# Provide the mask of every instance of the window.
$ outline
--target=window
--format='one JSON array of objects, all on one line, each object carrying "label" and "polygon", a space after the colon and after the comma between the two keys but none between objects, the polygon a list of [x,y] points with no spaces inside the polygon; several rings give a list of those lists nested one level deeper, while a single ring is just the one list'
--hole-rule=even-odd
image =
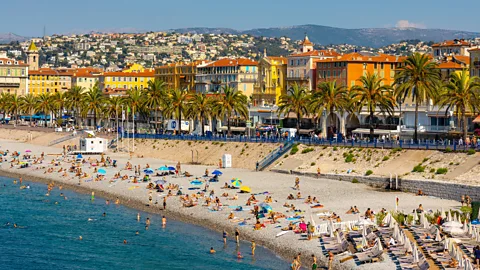
[{"label": "window", "polygon": [[112,81],[115,82],[115,77],[112,77]]},{"label": "window", "polygon": [[301,60],[297,59],[297,65],[300,65],[300,61]]},{"label": "window", "polygon": [[377,63],[374,63],[374,69],[377,69]]},{"label": "window", "polygon": [[11,70],[9,69],[7,69],[7,76],[10,76],[11,74]]},{"label": "window", "polygon": [[336,71],[334,69],[332,77],[333,76],[335,79],[336,75]]},{"label": "window", "polygon": [[384,63],[381,63],[380,66],[381,69],[384,69]]},{"label": "window", "polygon": [[394,68],[394,64],[392,62],[390,65],[390,69],[393,70]]},{"label": "window", "polygon": [[367,68],[367,63],[363,63],[363,69],[366,70]]},{"label": "window", "polygon": [[123,85],[123,88],[126,89],[127,89],[127,85]]},{"label": "window", "polygon": [[290,65],[293,66],[294,64],[294,60],[290,60]]}]

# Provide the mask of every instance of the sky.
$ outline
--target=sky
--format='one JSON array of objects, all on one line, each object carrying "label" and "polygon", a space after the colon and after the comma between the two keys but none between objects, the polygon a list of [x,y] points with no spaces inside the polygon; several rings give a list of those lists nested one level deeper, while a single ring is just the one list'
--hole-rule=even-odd
[{"label": "sky", "polygon": [[11,0],[2,2],[2,15],[0,19],[0,33],[13,33],[28,37],[42,36],[45,25],[47,35],[99,31],[128,32],[132,30],[147,31],[156,31],[189,27],[222,27],[243,30],[255,28],[280,27],[307,24],[313,24],[345,28],[400,27],[436,28],[480,32],[480,25],[477,14],[480,10],[480,1],[472,0],[404,0],[400,1],[384,0],[302,0],[165,0],[83,0],[79,1],[65,0]]}]

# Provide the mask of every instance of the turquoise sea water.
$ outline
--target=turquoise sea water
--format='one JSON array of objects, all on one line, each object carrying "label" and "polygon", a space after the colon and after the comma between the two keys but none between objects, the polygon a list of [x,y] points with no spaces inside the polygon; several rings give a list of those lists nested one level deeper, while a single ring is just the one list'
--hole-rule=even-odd
[{"label": "turquoise sea water", "polygon": [[[105,200],[97,198],[92,202],[89,195],[81,194],[66,190],[54,189],[49,197],[45,196],[47,189],[45,184],[26,182],[32,188],[20,190],[18,185],[13,185],[13,179],[0,177],[0,269],[288,269],[288,264],[268,250],[258,246],[253,259],[251,255],[249,242],[240,243],[239,251],[245,256],[241,261],[236,258],[237,247],[231,237],[224,248],[221,234],[194,225],[168,220],[166,229],[161,227],[161,216],[141,212],[141,222],[136,221],[137,210],[112,204],[106,205]],[[145,231],[145,220],[149,216],[152,225]],[[207,252],[212,246],[218,252],[212,255]],[[60,193],[64,194],[68,199],[61,198]],[[20,227],[14,229],[14,222]],[[129,243],[123,244],[124,238]],[[78,240],[81,235],[84,240]],[[134,234],[139,230],[139,235]]]}]

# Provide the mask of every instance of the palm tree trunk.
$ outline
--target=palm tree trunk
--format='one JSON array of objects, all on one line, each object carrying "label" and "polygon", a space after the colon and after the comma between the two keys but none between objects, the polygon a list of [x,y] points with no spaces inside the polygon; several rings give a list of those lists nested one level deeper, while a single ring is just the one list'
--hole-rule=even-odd
[{"label": "palm tree trunk", "polygon": [[370,141],[373,141],[374,133],[373,119],[374,115],[373,109],[370,105],[370,119],[369,123],[370,129]]},{"label": "palm tree trunk", "polygon": [[417,143],[418,139],[417,129],[418,127],[418,108],[419,106],[418,99],[416,99],[415,110],[415,121],[414,125],[415,123],[414,132],[414,142]]},{"label": "palm tree trunk", "polygon": [[205,136],[204,125],[204,120],[203,113],[201,113],[200,116],[200,122],[201,126],[202,136]]},{"label": "palm tree trunk", "polygon": [[158,131],[158,107],[155,107],[155,133],[159,132]]},{"label": "palm tree trunk", "polygon": [[178,135],[182,134],[181,133],[181,107],[179,107],[178,110]]},{"label": "palm tree trunk", "polygon": [[465,143],[467,139],[467,128],[468,130],[467,119],[465,109],[465,107],[462,108],[462,113],[463,129],[463,139]]},{"label": "palm tree trunk", "polygon": [[228,130],[227,134],[230,138],[231,135],[231,131],[230,122],[230,114],[228,114],[227,117],[227,132]]},{"label": "palm tree trunk", "polygon": [[296,125],[297,131],[296,137],[299,137],[300,133],[299,134],[300,130],[300,123],[301,119],[300,114],[301,113],[297,112],[297,121]]}]

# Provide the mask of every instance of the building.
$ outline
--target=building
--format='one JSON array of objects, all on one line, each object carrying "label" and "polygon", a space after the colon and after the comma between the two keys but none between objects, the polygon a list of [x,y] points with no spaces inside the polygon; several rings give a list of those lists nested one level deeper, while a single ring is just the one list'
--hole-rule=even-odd
[{"label": "building", "polygon": [[154,80],[155,74],[154,69],[147,69],[142,66],[138,64],[132,64],[125,69],[121,71],[111,72],[104,72],[102,77],[100,75],[99,85],[101,90],[112,89],[144,89],[148,87],[148,81]]},{"label": "building", "polygon": [[306,35],[301,48],[299,52],[292,54],[287,57],[287,88],[289,88],[296,84],[306,87],[310,91],[316,88],[316,61],[326,59],[333,58],[339,56],[337,52],[330,50],[322,50],[318,51],[313,49],[313,44]]},{"label": "building", "polygon": [[28,59],[27,63],[28,63],[30,72],[31,71],[35,71],[39,69],[39,51],[35,44],[33,40],[32,40],[26,52]]},{"label": "building", "polygon": [[8,93],[20,95],[25,95],[28,91],[28,64],[26,64],[22,61],[18,61],[14,59],[4,58],[0,58],[0,93]]},{"label": "building", "polygon": [[470,58],[470,75],[480,77],[480,47],[476,48],[474,48],[469,50]]},{"label": "building", "polygon": [[100,82],[100,79],[103,74],[103,70],[98,68],[94,68],[89,67],[85,68],[79,68],[74,71],[72,79],[72,84],[76,86],[82,87],[85,91],[91,88],[96,84]]},{"label": "building", "polygon": [[447,56],[438,63],[438,69],[440,69],[441,77],[442,80],[448,80],[451,74],[456,72],[460,72],[465,69],[469,69],[470,65],[470,57],[457,55],[453,55],[451,56]]},{"label": "building", "polygon": [[254,105],[277,104],[281,95],[286,93],[286,87],[287,59],[284,57],[278,57],[266,56],[266,52],[264,56],[259,62],[258,65],[258,79],[254,86],[253,99]]},{"label": "building", "polygon": [[257,62],[249,59],[243,58],[231,59],[233,58],[224,58],[213,62],[197,65],[197,73],[195,77],[196,89],[197,92],[208,93],[219,93],[224,86],[230,86],[244,93],[248,97],[252,97],[254,86],[258,79]]},{"label": "building", "polygon": [[162,81],[166,83],[169,89],[180,89],[195,90],[195,76],[197,72],[197,65],[202,62],[194,62],[189,64],[183,63],[173,63],[155,68],[155,78]]},{"label": "building", "polygon": [[360,77],[369,74],[367,73],[376,74],[383,79],[383,84],[389,85],[393,86],[396,66],[404,59],[397,56],[382,54],[376,55],[356,53],[352,53],[332,58],[328,58],[316,61],[317,82],[334,81],[342,85],[349,87],[356,85],[362,85],[359,81]]},{"label": "building", "polygon": [[443,42],[434,44],[432,45],[433,57],[437,59],[442,58],[446,56],[458,55],[463,56],[469,56],[469,50],[471,47],[471,43],[468,42],[463,39],[455,39],[453,40],[447,40]]},{"label": "building", "polygon": [[48,68],[41,68],[37,70],[29,71],[28,77],[29,79],[29,86],[28,93],[31,93],[35,95],[46,93],[64,92],[69,90],[71,88],[72,84],[73,71],[71,70],[54,69]]}]

